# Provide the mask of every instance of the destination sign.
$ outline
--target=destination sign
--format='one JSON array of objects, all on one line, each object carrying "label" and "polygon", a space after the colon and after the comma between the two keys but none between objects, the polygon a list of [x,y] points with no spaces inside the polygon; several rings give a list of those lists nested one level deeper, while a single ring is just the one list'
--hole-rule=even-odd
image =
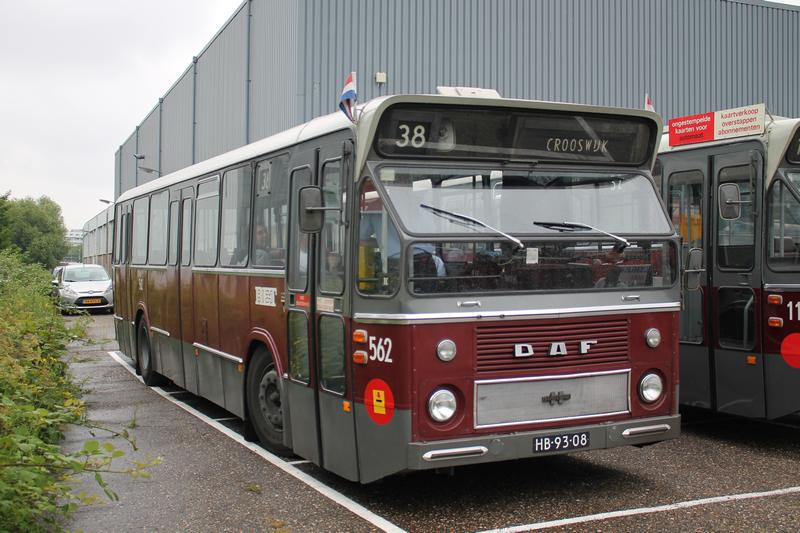
[{"label": "destination sign", "polygon": [[788,148],[787,153],[787,160],[791,163],[800,164],[800,130],[799,128]]},{"label": "destination sign", "polygon": [[644,117],[585,114],[578,114],[561,111],[531,110],[512,108],[399,104],[388,109],[380,119],[375,145],[376,152],[387,157],[508,160],[526,160],[625,165],[643,165],[652,155],[656,133],[656,123]]}]

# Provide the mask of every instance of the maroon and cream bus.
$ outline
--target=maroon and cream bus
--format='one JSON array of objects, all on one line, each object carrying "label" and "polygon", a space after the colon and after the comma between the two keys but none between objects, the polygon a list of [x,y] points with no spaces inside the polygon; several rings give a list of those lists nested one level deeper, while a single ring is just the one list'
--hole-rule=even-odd
[{"label": "maroon and cream bus", "polygon": [[356,125],[340,113],[326,116],[163,177],[124,193],[117,202],[114,267],[117,336],[122,350],[134,360],[147,385],[167,379],[245,419],[247,430],[271,450],[291,451],[347,479],[368,483],[396,472],[456,466],[632,444],[643,445],[678,436],[678,315],[680,308],[679,239],[658,196],[651,173],[661,132],[660,117],[644,111],[492,98],[419,95],[382,97],[359,106]]},{"label": "maroon and cream bus", "polygon": [[707,265],[703,273],[701,292],[686,293],[680,319],[681,403],[748,417],[772,419],[800,411],[800,262],[800,119],[770,117],[763,104],[670,119],[669,134],[662,139],[657,172],[668,210],[683,239],[684,254],[690,249],[703,249]]}]

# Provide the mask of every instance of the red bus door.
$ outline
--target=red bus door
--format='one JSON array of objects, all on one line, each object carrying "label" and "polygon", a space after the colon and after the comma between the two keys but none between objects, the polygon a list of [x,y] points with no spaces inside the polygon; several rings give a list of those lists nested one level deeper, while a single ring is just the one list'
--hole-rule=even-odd
[{"label": "red bus door", "polygon": [[[764,370],[760,327],[756,317],[760,315],[761,265],[762,243],[760,226],[763,155],[752,144],[729,147],[729,152],[711,157],[713,177],[712,202],[713,222],[709,241],[713,244],[713,265],[709,264],[712,275],[712,313],[715,342],[713,359],[716,390],[716,406],[718,411],[751,417],[765,417]],[[723,219],[720,212],[719,186],[727,183],[737,184],[740,191],[740,216],[732,220]]]},{"label": "red bus door", "polygon": [[[344,227],[344,193],[347,186],[345,167],[350,162],[343,157],[343,138],[339,137],[319,149],[311,149],[294,156],[290,179],[290,226],[286,304],[288,309],[288,378],[284,382],[288,404],[284,409],[284,418],[290,426],[292,447],[297,454],[347,479],[358,480],[354,414],[345,353],[348,328],[344,316],[347,298],[346,267],[346,241]],[[325,211],[323,230],[317,234],[300,233],[297,203],[300,188],[318,184],[323,191],[326,207],[338,208]]]}]

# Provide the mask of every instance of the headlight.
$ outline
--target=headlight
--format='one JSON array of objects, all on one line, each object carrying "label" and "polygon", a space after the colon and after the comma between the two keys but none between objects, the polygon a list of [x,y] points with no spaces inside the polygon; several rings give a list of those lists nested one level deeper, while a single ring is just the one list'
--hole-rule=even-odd
[{"label": "headlight", "polygon": [[639,395],[644,402],[651,403],[656,401],[661,397],[663,390],[663,380],[658,374],[652,373],[647,373],[641,380],[639,384]]},{"label": "headlight", "polygon": [[68,295],[73,296],[77,296],[77,292],[72,289],[72,287],[68,285],[65,285],[62,289],[63,292]]},{"label": "headlight", "polygon": [[107,294],[111,292],[112,292],[113,288],[112,284],[111,286],[110,284],[107,289],[105,291],[106,295]]},{"label": "headlight", "polygon": [[429,414],[436,422],[444,422],[450,420],[456,412],[457,404],[455,396],[450,390],[444,389],[437,389],[430,397],[428,403]]},{"label": "headlight", "polygon": [[446,362],[453,360],[457,352],[456,345],[452,340],[446,339],[439,342],[436,349],[438,358],[443,361]]},{"label": "headlight", "polygon": [[655,348],[660,345],[661,339],[661,335],[660,331],[656,328],[650,328],[645,332],[645,336],[646,342],[651,348]]}]

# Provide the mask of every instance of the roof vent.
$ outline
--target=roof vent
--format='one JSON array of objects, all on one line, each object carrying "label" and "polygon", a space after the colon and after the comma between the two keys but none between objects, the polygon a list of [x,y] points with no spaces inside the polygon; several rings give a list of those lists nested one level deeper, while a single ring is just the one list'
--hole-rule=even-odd
[{"label": "roof vent", "polygon": [[498,91],[492,89],[468,87],[459,87],[437,86],[437,90],[438,94],[448,96],[458,96],[484,98],[502,98]]}]

